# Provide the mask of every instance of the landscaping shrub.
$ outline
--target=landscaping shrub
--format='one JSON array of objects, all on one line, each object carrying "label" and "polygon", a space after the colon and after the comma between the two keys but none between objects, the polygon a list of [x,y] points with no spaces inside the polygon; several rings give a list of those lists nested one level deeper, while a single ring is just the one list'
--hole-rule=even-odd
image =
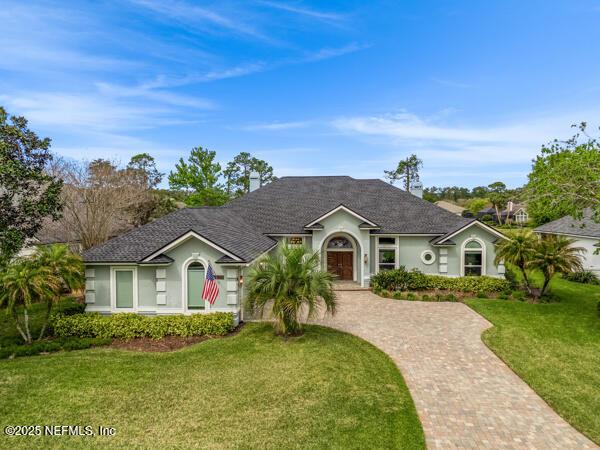
[{"label": "landscaping shrub", "polygon": [[443,297],[444,301],[452,302],[456,302],[458,300],[456,296],[453,294],[447,294],[447,295]]},{"label": "landscaping shrub", "polygon": [[514,270],[513,270],[509,267],[505,266],[505,272],[504,276],[506,280],[509,284],[510,289],[514,289],[518,288],[519,284],[518,278]]},{"label": "landscaping shrub", "polygon": [[426,275],[417,270],[407,271],[403,266],[398,269],[383,271],[375,275],[371,278],[371,282],[374,292],[378,290],[401,291],[411,290],[411,291],[440,289],[438,290],[449,290],[463,292],[500,292],[511,288],[510,282],[504,279],[482,276],[478,277],[474,276],[457,277],[455,278],[437,275]]},{"label": "landscaping shrub", "polygon": [[481,299],[485,299],[489,298],[486,292],[482,291],[478,291],[476,297]]},{"label": "landscaping shrub", "polygon": [[511,297],[505,292],[503,292],[499,294],[497,298],[499,299],[506,300],[507,300]]},{"label": "landscaping shrub", "polygon": [[431,297],[429,295],[425,294],[423,296],[422,294],[421,300],[424,301],[431,301]]},{"label": "landscaping shrub", "polygon": [[570,281],[585,284],[600,285],[600,280],[593,272],[589,271],[574,271],[576,272],[567,273],[563,275],[563,279]]},{"label": "landscaping shrub", "polygon": [[379,291],[379,295],[385,298],[389,298],[391,295],[390,291],[386,289],[383,289]]},{"label": "landscaping shrub", "polygon": [[86,314],[67,316],[59,315],[53,318],[53,328],[56,336],[65,337],[69,336],[95,338],[112,338],[129,339],[143,337],[149,337],[155,339],[159,339],[165,336],[180,336],[185,337],[203,335],[224,335],[233,330],[233,317],[232,313],[219,312],[215,313],[204,314],[161,316],[150,317],[131,313],[121,313],[108,316],[103,316],[99,314]]},{"label": "landscaping shrub", "polygon": [[55,315],[61,314],[67,316],[84,313],[86,305],[82,303],[77,303],[74,298],[69,298],[59,302],[54,306],[53,311]]},{"label": "landscaping shrub", "polygon": [[518,290],[514,291],[513,290],[512,295],[513,299],[523,301],[525,298],[525,292]]},{"label": "landscaping shrub", "polygon": [[31,344],[21,345],[14,345],[0,349],[0,359],[4,359],[19,356],[28,356],[37,355],[41,353],[46,353],[55,352],[63,350],[67,351],[85,349],[95,346],[107,345],[111,343],[111,339],[103,338],[79,338],[70,337],[60,339],[45,341],[38,341]]},{"label": "landscaping shrub", "polygon": [[407,294],[407,300],[417,300],[417,296],[414,293],[410,292],[408,293]]},{"label": "landscaping shrub", "polygon": [[394,292],[393,295],[392,295],[394,299],[400,300],[404,299],[404,294],[402,292],[398,291]]}]

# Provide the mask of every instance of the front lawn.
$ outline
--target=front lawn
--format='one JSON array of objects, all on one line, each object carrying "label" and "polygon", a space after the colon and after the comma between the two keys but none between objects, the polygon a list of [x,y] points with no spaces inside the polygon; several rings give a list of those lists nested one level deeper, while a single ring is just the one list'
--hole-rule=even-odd
[{"label": "front lawn", "polygon": [[361,339],[323,327],[309,326],[304,336],[287,340],[275,337],[269,324],[248,324],[234,337],[211,340],[172,353],[141,353],[102,348],[0,361],[0,425],[85,425],[114,427],[117,435],[110,437],[0,437],[0,448],[60,447],[65,448],[99,446],[249,448],[424,448],[424,437],[412,400],[401,375],[394,364],[385,354]]},{"label": "front lawn", "polygon": [[536,304],[516,301],[472,299],[465,302],[495,325],[483,333],[483,341],[501,358],[566,420],[597,443],[600,443],[600,319],[596,308],[600,297],[600,286],[582,285],[557,278],[552,281],[551,289],[560,302]]}]

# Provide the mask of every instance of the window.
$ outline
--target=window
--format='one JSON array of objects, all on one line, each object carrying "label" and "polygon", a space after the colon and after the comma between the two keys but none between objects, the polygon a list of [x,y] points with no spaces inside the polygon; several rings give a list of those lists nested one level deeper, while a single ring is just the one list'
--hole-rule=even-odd
[{"label": "window", "polygon": [[204,266],[198,262],[192,262],[187,269],[187,298],[188,308],[193,309],[205,309],[205,303],[202,297],[202,293],[204,285],[205,275]]},{"label": "window", "polygon": [[474,240],[469,240],[464,246],[464,276],[481,276],[483,273],[483,249],[480,243]]},{"label": "window", "polygon": [[115,270],[115,280],[116,308],[133,308],[134,291],[133,280],[133,270]]},{"label": "window", "polygon": [[430,250],[426,250],[421,253],[421,259],[423,263],[429,265],[434,263],[436,258],[436,256],[434,252]]},{"label": "window", "polygon": [[396,238],[392,237],[378,237],[378,271],[387,270],[391,270],[396,268]]},{"label": "window", "polygon": [[528,215],[525,211],[521,210],[520,210],[516,213],[515,217],[515,221],[520,224],[525,223],[528,221]]},{"label": "window", "polygon": [[351,242],[347,239],[343,237],[333,237],[328,243],[327,249],[352,249],[353,247]]},{"label": "window", "polygon": [[302,246],[303,244],[303,238],[301,237],[289,237],[288,240],[288,245],[293,246]]},{"label": "window", "polygon": [[390,270],[395,268],[395,256],[396,254],[395,249],[383,249],[379,248],[379,270]]}]

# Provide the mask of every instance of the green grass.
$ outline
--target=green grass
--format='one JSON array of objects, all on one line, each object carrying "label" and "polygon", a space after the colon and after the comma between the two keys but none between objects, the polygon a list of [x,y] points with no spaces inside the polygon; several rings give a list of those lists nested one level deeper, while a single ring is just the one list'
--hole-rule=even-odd
[{"label": "green grass", "polygon": [[535,304],[515,301],[474,299],[465,302],[495,325],[483,333],[483,341],[523,379],[558,413],[576,428],[600,444],[600,318],[596,309],[600,296],[600,287],[573,283],[555,277],[551,285],[552,292],[560,301],[556,303]]},{"label": "green grass", "polygon": [[[15,325],[12,315],[8,314],[5,309],[0,309],[0,348],[15,345],[20,345],[24,343],[22,338]],[[46,312],[46,303],[33,304],[29,312],[29,325],[32,336],[34,340],[38,338]],[[53,312],[57,312],[75,306],[76,302],[74,298],[70,297],[63,297],[58,304],[53,307]],[[19,310],[19,317],[22,318],[22,310]]]},{"label": "green grass", "polygon": [[323,327],[308,326],[304,336],[287,340],[275,337],[271,327],[265,324],[249,324],[233,337],[206,341],[173,353],[137,353],[104,348],[0,361],[0,425],[51,424],[110,426],[117,429],[116,436],[85,438],[74,437],[16,438],[0,437],[0,448],[122,446],[183,448],[198,447],[207,448],[424,448],[424,438],[414,405],[401,375],[391,360],[382,352],[359,338]]}]

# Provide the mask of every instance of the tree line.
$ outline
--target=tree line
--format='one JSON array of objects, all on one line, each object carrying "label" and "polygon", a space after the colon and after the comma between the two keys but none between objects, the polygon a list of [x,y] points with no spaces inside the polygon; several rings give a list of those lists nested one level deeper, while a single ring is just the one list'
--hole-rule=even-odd
[{"label": "tree line", "polygon": [[[548,144],[542,146],[540,153],[532,162],[532,169],[528,176],[528,182],[522,187],[510,189],[500,180],[488,185],[469,188],[456,186],[448,187],[429,187],[424,189],[423,198],[431,202],[448,200],[467,208],[474,215],[489,204],[493,207],[497,216],[501,221],[501,211],[505,209],[509,201],[527,203],[527,212],[534,225],[540,225],[567,215],[581,218],[585,208],[592,208],[594,219],[600,223],[600,141],[588,133],[588,126],[586,122],[573,126],[577,131],[572,137],[566,140],[555,139]],[[419,172],[423,162],[414,154],[398,163],[396,168],[390,171],[384,171],[384,175],[392,184],[398,180],[402,180],[404,189],[409,190],[419,178]]]},{"label": "tree line", "polygon": [[[135,154],[124,167],[113,160],[99,159],[87,162],[74,162],[55,157],[50,151],[50,138],[40,138],[28,128],[28,121],[23,117],[11,116],[0,106],[0,265],[9,261],[49,222],[56,223],[86,250],[129,228],[145,224],[182,206],[219,206],[248,192],[251,172],[258,173],[261,185],[276,180],[272,166],[244,151],[236,156],[223,167],[216,160],[216,152],[200,147],[193,148],[187,159],[181,158],[167,178],[170,189],[158,189],[165,175],[157,169],[155,159],[148,153]],[[441,188],[433,187],[425,189],[424,196],[429,201],[466,199],[468,208],[477,211],[486,204],[492,204],[499,214],[509,200],[527,200],[529,215],[539,224],[567,215],[581,216],[584,208],[592,207],[600,220],[600,143],[588,134],[586,124],[582,122],[576,135],[566,141],[555,141],[543,147],[539,156],[534,160],[528,183],[522,189],[510,190],[500,181],[470,189],[458,187]],[[418,179],[422,162],[416,155],[412,155],[384,174],[392,184],[400,180],[407,191]]]}]

